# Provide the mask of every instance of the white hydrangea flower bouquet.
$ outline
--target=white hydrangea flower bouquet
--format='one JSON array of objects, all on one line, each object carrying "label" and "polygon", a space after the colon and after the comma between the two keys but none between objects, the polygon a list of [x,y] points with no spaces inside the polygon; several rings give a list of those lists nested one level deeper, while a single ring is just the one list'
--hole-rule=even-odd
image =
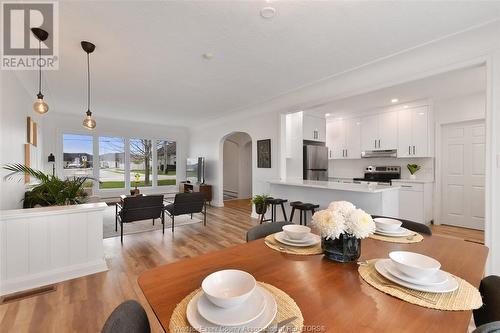
[{"label": "white hydrangea flower bouquet", "polygon": [[353,236],[358,239],[362,239],[367,237],[374,233],[375,229],[375,224],[371,216],[361,209],[357,209],[352,203],[345,201],[336,201],[331,203],[327,209],[316,212],[312,218],[312,225],[319,232],[320,236],[327,240],[332,239],[337,239],[341,234],[345,234]]}]

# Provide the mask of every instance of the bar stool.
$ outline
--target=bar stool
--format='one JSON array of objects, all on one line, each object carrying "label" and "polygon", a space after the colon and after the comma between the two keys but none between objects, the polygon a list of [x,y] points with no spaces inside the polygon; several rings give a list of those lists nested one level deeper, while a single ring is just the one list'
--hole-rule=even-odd
[{"label": "bar stool", "polygon": [[304,203],[300,201],[294,201],[296,202],[291,202],[290,205],[292,208],[290,219],[293,223],[293,218],[295,210],[296,209],[300,211],[300,225],[305,224],[303,225],[307,225],[307,212],[311,210],[312,216],[315,212],[315,209],[319,208],[319,205],[310,203]]},{"label": "bar stool", "polygon": [[281,207],[284,218],[284,221],[287,221],[287,217],[284,206],[284,203],[288,201],[287,199],[275,198],[270,197],[266,199],[266,204],[270,205],[271,207],[271,219],[268,219],[264,220],[264,214],[261,215],[261,219],[260,223],[267,222],[267,221],[276,222],[277,219],[276,214],[277,206],[280,205]]}]

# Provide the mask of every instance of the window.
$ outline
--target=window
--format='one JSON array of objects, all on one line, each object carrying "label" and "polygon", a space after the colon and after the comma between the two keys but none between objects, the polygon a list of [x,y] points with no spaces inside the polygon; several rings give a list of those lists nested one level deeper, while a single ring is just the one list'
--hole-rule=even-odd
[{"label": "window", "polygon": [[100,182],[99,187],[102,189],[125,188],[125,148],[124,139],[119,137],[99,137],[99,178]]},{"label": "window", "polygon": [[176,185],[176,141],[161,140],[156,141],[157,171],[157,185],[159,186]]},{"label": "window", "polygon": [[[63,134],[63,174],[64,178],[71,177],[77,177],[84,176],[93,177],[93,137],[89,135],[85,135]],[[86,183],[85,187],[92,187],[92,180]]]},{"label": "window", "polygon": [[152,186],[152,144],[151,140],[145,139],[130,139],[130,183],[131,188],[136,186],[140,187],[147,186]]}]

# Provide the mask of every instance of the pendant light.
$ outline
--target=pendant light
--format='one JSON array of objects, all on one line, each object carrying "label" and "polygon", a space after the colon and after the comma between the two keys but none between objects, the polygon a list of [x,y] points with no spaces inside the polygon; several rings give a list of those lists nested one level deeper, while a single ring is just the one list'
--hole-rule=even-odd
[{"label": "pendant light", "polygon": [[81,44],[82,48],[87,54],[87,107],[86,116],[84,120],[83,121],[83,126],[88,129],[91,130],[95,128],[96,126],[96,122],[92,117],[92,113],[90,110],[90,98],[91,94],[90,81],[90,71],[89,56],[95,49],[95,45],[87,41],[82,41]]},{"label": "pendant light", "polygon": [[33,105],[33,110],[40,114],[44,114],[48,112],[49,108],[48,104],[43,100],[44,96],[41,92],[42,73],[41,52],[41,42],[46,40],[49,34],[45,30],[38,28],[31,28],[32,32],[39,41],[38,55],[39,57],[38,61],[39,73],[39,91],[37,95],[37,99]]}]

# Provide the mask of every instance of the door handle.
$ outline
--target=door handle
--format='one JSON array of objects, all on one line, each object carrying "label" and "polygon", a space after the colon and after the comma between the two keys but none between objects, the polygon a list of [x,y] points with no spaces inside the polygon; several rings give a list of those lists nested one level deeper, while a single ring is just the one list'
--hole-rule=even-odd
[{"label": "door handle", "polygon": [[413,146],[413,155],[415,155],[415,146]]}]

